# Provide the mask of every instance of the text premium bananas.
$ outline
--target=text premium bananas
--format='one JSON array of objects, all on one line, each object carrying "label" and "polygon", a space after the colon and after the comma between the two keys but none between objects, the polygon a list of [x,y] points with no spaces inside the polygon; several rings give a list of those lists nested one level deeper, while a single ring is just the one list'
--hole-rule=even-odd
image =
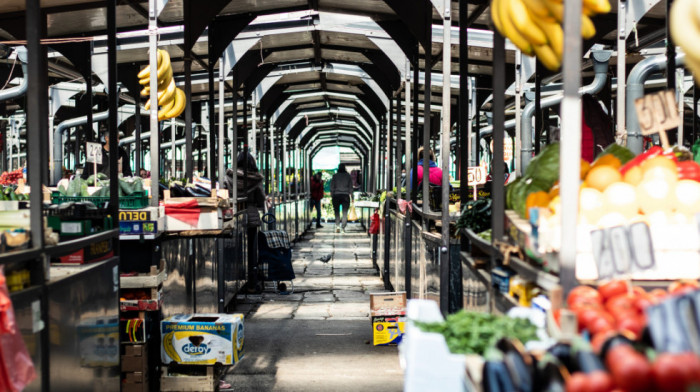
[{"label": "text premium bananas", "polygon": [[[186,97],[183,91],[176,87],[173,77],[173,72],[169,54],[166,51],[157,49],[157,81],[158,101],[157,103],[160,108],[158,112],[158,120],[160,121],[173,118],[178,116],[184,111],[186,104]],[[151,89],[150,82],[150,65],[148,65],[139,72],[138,76],[140,84],[145,86],[141,92],[141,96],[150,96]],[[150,98],[145,105],[145,110],[150,110],[151,104]]]},{"label": "text premium bananas", "polygon": [[[563,45],[564,37],[562,25],[564,6],[562,0],[492,0],[491,7],[491,17],[496,28],[525,54],[531,56],[535,55],[545,67],[553,71],[560,69],[563,53]],[[583,0],[583,10],[581,24],[581,34],[584,39],[591,39],[596,33],[594,25],[589,16],[609,12],[611,8],[609,0]],[[689,3],[693,0],[681,0]]]},{"label": "text premium bananas", "polygon": [[685,54],[685,64],[688,69],[693,72],[696,84],[700,85],[700,4],[692,0],[676,0],[673,3],[670,13],[670,30],[674,43],[681,47]]}]

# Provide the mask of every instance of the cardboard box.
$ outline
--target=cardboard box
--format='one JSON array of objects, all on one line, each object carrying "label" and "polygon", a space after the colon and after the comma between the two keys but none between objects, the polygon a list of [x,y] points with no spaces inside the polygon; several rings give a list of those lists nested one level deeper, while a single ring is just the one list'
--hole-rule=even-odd
[{"label": "cardboard box", "polygon": [[370,293],[370,314],[372,317],[379,316],[389,316],[406,315],[406,292],[388,292],[386,293]]},{"label": "cardboard box", "polygon": [[225,365],[233,365],[242,359],[244,355],[244,316],[240,314],[183,314],[169,317],[161,321],[161,359],[165,365],[173,362],[191,365],[211,365],[218,363]]},{"label": "cardboard box", "polygon": [[121,356],[121,372],[137,372],[143,374],[148,374],[148,353],[145,345],[127,345],[125,348],[125,354]]},{"label": "cardboard box", "polygon": [[406,316],[377,316],[372,318],[373,336],[373,343],[375,346],[394,345],[400,342],[405,331],[405,326]]},{"label": "cardboard box", "polygon": [[78,346],[80,354],[80,364],[84,367],[102,367],[117,366],[119,359],[119,325],[116,318],[106,317],[89,318],[77,326]]},{"label": "cardboard box", "polygon": [[132,235],[149,234],[156,234],[158,231],[158,221],[119,221],[119,230],[120,234]]},{"label": "cardboard box", "polygon": [[190,214],[198,214],[197,223],[196,225],[190,224],[171,215],[166,214],[165,219],[165,231],[179,231],[202,230],[217,230],[223,228],[223,217],[222,210],[218,208],[203,207],[193,209],[194,211]]}]

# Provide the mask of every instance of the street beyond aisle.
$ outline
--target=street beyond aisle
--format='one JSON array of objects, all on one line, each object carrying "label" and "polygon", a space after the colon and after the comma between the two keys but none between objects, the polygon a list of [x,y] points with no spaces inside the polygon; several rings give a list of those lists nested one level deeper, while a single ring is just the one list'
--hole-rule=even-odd
[{"label": "street beyond aisle", "polygon": [[[362,390],[401,391],[403,378],[396,346],[372,346],[372,330],[369,318],[369,293],[386,291],[376,269],[372,266],[370,241],[365,231],[358,224],[350,224],[346,234],[335,233],[329,223],[322,229],[310,232],[293,247],[293,266],[297,277],[294,281],[294,293],[287,295],[276,294],[270,285],[262,295],[239,295],[236,311],[246,314],[245,357],[225,378],[233,391],[355,391]],[[326,262],[320,260],[329,255],[332,257]]]}]

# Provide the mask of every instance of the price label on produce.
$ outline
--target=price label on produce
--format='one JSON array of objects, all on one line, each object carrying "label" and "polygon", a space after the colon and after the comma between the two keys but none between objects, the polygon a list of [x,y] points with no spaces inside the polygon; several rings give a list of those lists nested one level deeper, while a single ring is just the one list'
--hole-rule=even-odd
[{"label": "price label on produce", "polygon": [[86,142],[86,152],[87,162],[91,163],[102,164],[102,147],[100,143]]},{"label": "price label on produce", "polygon": [[475,186],[485,184],[487,181],[487,176],[485,167],[481,166],[474,167],[468,167],[468,186]]},{"label": "price label on produce", "polygon": [[644,135],[659,133],[663,148],[669,148],[668,138],[664,131],[678,127],[680,122],[678,114],[678,108],[674,92],[673,90],[667,90],[656,93],[647,95],[634,101],[641,132]]},{"label": "price label on produce", "polygon": [[649,228],[646,223],[639,222],[628,226],[620,226],[592,231],[591,235],[593,254],[598,270],[598,279],[605,279],[626,276],[632,273],[651,269],[655,267],[654,252]]}]

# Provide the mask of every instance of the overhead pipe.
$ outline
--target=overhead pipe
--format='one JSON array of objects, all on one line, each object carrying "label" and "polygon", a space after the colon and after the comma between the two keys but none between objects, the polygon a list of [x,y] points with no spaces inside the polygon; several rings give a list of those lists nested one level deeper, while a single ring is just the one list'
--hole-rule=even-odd
[{"label": "overhead pipe", "polygon": [[[640,129],[635,107],[635,100],[644,96],[644,83],[654,73],[666,70],[667,66],[667,59],[666,55],[660,55],[647,58],[639,62],[631,71],[628,77],[626,92],[626,108],[627,130],[627,148],[637,155],[643,151],[643,138]],[[676,63],[676,67],[682,67],[685,62],[685,54],[677,54],[675,58]]]},{"label": "overhead pipe", "polygon": [[[53,164],[51,170],[51,182],[54,184],[61,180],[62,176],[63,150],[63,132],[68,129],[76,126],[86,124],[87,122],[87,115],[75,118],[66,120],[57,125],[54,131],[53,156]],[[109,110],[93,114],[93,123],[106,120],[109,116]]]},{"label": "overhead pipe", "polygon": [[[528,166],[534,150],[533,145],[533,139],[532,118],[535,112],[535,103],[534,101],[527,104],[522,111],[521,124],[521,173],[524,173]],[[591,55],[595,75],[593,81],[588,85],[584,86],[579,89],[579,95],[594,94],[600,91],[606,84],[609,61],[612,55],[612,51],[592,51]],[[544,109],[560,103],[563,99],[563,95],[548,96],[540,101],[540,107]]]},{"label": "overhead pipe", "polygon": [[21,63],[21,67],[23,74],[22,80],[19,85],[12,88],[0,91],[0,101],[3,101],[11,99],[22,96],[26,93],[28,85],[28,81],[27,74],[28,76],[27,63],[27,53],[25,47],[17,47],[17,57]]}]

